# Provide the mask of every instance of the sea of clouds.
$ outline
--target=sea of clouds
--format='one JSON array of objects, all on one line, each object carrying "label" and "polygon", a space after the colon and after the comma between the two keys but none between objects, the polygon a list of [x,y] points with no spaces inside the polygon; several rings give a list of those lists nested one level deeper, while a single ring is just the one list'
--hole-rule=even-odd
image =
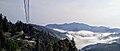
[{"label": "sea of clouds", "polygon": [[73,37],[76,44],[76,46],[79,50],[80,49],[88,45],[100,43],[105,43],[109,44],[115,42],[116,42],[120,43],[116,40],[120,40],[120,38],[117,34],[117,36],[109,36],[112,35],[116,35],[116,33],[97,33],[89,31],[81,30],[83,31],[75,31],[77,32],[71,31],[66,31],[58,29],[53,29],[60,32],[64,32],[62,33],[67,32],[66,36],[68,36],[71,40]]}]

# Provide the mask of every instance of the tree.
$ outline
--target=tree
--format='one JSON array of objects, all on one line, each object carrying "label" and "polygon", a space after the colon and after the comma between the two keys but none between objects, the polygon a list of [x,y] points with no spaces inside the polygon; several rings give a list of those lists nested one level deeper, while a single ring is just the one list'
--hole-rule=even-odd
[{"label": "tree", "polygon": [[8,21],[5,15],[3,19],[4,22],[2,23],[7,23]]},{"label": "tree", "polygon": [[15,51],[19,49],[19,48],[18,44],[13,40],[10,39],[6,40],[5,44],[6,42],[6,49],[8,49],[8,51]]},{"label": "tree", "polygon": [[0,14],[0,19],[2,22],[2,16],[4,15]]},{"label": "tree", "polygon": [[3,31],[1,27],[0,30],[0,50],[5,47],[5,39],[6,41],[4,34],[3,36]]},{"label": "tree", "polygon": [[17,31],[22,31],[23,27],[22,29],[23,25],[23,23],[21,21],[17,21],[17,23],[15,24],[17,27]]},{"label": "tree", "polygon": [[2,26],[3,28],[2,19],[2,14],[0,14],[0,51],[3,47],[3,43],[2,45],[3,42],[1,41],[4,41],[3,31]]},{"label": "tree", "polygon": [[4,32],[8,32],[8,30],[7,25],[8,21],[5,15],[2,22],[3,22],[3,30]]}]

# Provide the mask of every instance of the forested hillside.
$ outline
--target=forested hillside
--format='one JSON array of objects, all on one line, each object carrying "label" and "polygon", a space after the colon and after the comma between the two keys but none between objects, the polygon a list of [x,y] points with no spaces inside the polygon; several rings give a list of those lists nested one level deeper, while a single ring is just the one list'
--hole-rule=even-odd
[{"label": "forested hillside", "polygon": [[70,40],[66,38],[66,39],[61,40],[58,38],[54,36],[51,36],[50,33],[52,31],[47,32],[49,31],[43,31],[43,29],[39,30],[35,28],[34,27],[33,25],[24,23],[20,21],[18,21],[14,24],[11,22],[7,20],[6,16],[3,16],[1,13],[0,15],[0,51],[78,51],[75,45],[75,44],[74,40]]}]

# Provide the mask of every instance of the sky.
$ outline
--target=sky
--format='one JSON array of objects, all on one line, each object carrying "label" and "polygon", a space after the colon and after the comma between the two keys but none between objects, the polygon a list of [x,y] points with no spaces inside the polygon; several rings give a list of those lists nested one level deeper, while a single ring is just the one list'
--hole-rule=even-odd
[{"label": "sky", "polygon": [[[114,27],[120,27],[120,0],[30,0],[30,23],[42,25],[58,23],[75,22],[85,23],[93,25],[102,25]],[[20,20],[24,22],[25,22],[24,10],[23,7],[24,7],[23,4],[23,0],[0,0],[0,13],[3,13],[3,15],[7,16],[7,17],[10,21],[15,22],[18,20]]]}]

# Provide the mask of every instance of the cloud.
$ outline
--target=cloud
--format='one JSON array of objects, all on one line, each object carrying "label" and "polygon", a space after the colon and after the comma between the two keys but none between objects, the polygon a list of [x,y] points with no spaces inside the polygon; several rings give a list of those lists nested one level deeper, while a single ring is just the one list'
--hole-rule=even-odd
[{"label": "cloud", "polygon": [[[75,32],[73,31],[66,31],[58,29],[54,29],[54,30],[62,32],[68,32],[68,34],[66,34],[71,40],[73,37],[76,44],[76,46],[79,50],[80,49],[88,45],[100,43],[105,43],[110,44],[114,42],[115,42],[119,43],[120,42],[114,39],[120,39],[120,37],[116,36],[116,34],[114,33],[97,33],[89,31],[83,31],[85,30]],[[110,36],[110,35],[114,35],[115,36]]]}]

